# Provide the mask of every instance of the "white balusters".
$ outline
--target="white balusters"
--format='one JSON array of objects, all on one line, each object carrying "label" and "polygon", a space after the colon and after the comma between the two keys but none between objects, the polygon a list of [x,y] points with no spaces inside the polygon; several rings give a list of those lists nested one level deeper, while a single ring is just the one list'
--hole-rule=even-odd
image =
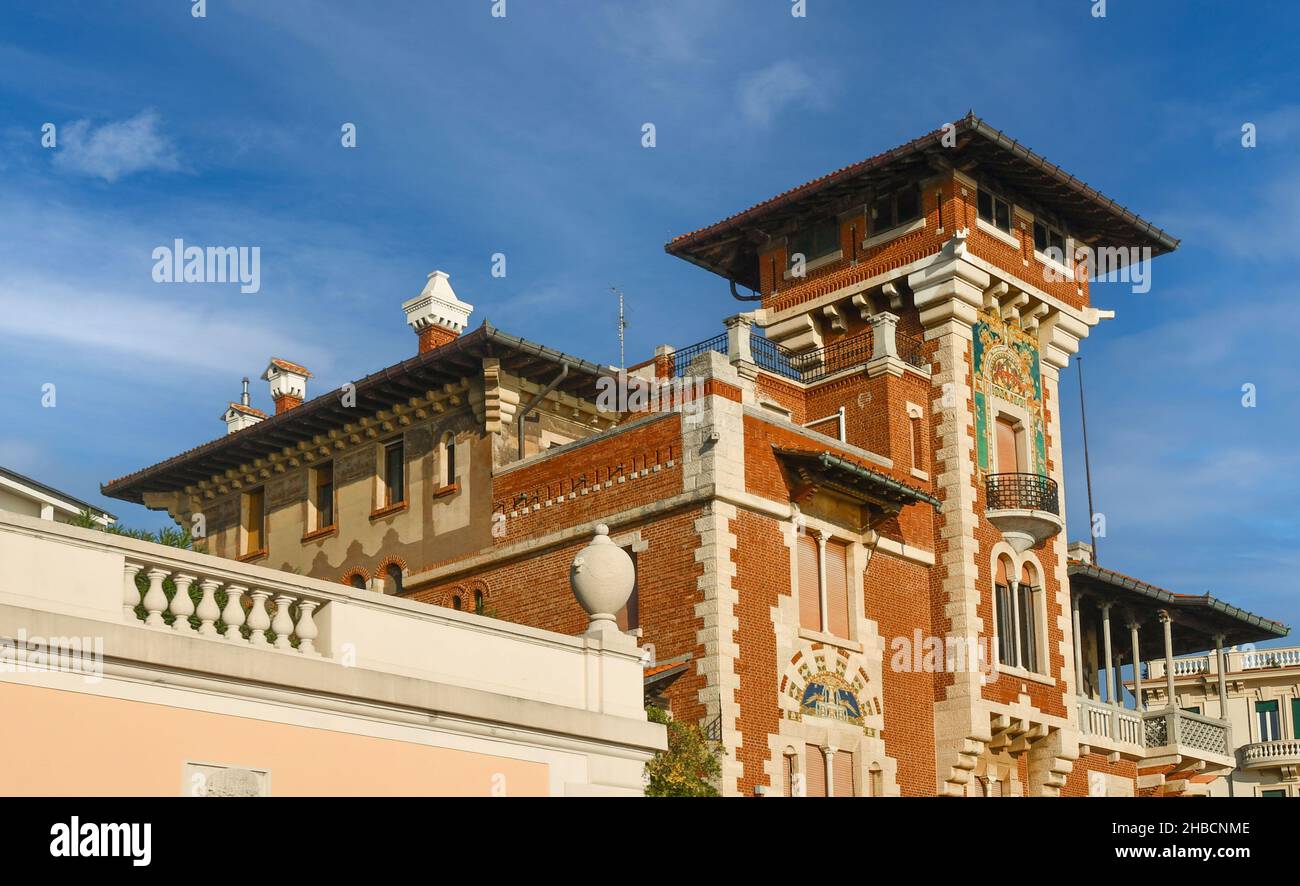
[{"label": "white balusters", "polygon": [[286,594],[282,593],[275,596],[276,610],[271,626],[276,635],[276,639],[274,643],[275,648],[283,650],[292,650],[290,635],[294,629],[294,624],[289,609],[295,598]]},{"label": "white balusters", "polygon": [[271,626],[270,616],[266,608],[266,601],[270,596],[270,592],[258,589],[251,592],[253,604],[248,616],[248,625],[250,629],[249,642],[255,646],[267,646],[269,642],[266,637],[266,629]]},{"label": "white balusters", "polygon": [[[313,615],[328,601],[302,599],[294,589],[251,590],[249,585],[228,583],[222,578],[171,569],[146,562],[126,562],[123,574],[122,611],[124,619],[138,623],[137,607],[142,605],[147,614],[144,621],[147,626],[169,628],[177,633],[243,643],[270,649],[268,631],[275,633],[274,650],[319,657],[323,654],[314,646],[320,632]],[[136,581],[142,572],[150,583],[142,599]],[[169,577],[175,585],[175,592],[168,602],[164,584]],[[196,585],[200,592],[197,606],[189,593]],[[224,606],[219,604],[217,595],[223,587],[227,596]],[[251,597],[251,606],[245,611],[244,596]],[[218,621],[225,623],[224,632],[218,632]],[[246,625],[249,635],[246,641],[241,630]],[[196,629],[190,621],[193,616],[199,621]],[[165,617],[169,613],[173,620],[169,627]]]},{"label": "white balusters", "polygon": [[150,583],[144,598],[143,604],[147,613],[146,624],[155,627],[160,627],[166,625],[161,613],[167,608],[168,603],[163,586],[164,579],[170,574],[168,570],[158,567],[152,567],[146,573]]},{"label": "white balusters", "polygon": [[301,653],[307,655],[317,655],[321,654],[314,648],[314,641],[319,634],[319,630],[314,621],[312,613],[318,604],[314,601],[302,600],[299,604],[299,618],[295,630],[300,642],[297,650]]},{"label": "white balusters", "polygon": [[244,586],[231,584],[226,586],[226,592],[228,597],[226,605],[222,612],[221,620],[226,623],[225,639],[233,641],[243,641],[239,628],[244,624],[245,616],[241,601],[242,596],[248,589]]},{"label": "white balusters", "polygon": [[221,614],[214,595],[222,583],[216,579],[206,578],[200,582],[202,597],[197,607],[196,614],[200,621],[198,632],[201,636],[213,637],[217,636],[215,624]]},{"label": "white balusters", "polygon": [[135,610],[141,601],[141,595],[136,583],[136,577],[143,567],[139,564],[128,562],[124,563],[123,592],[123,618],[129,622],[137,622],[139,618]]},{"label": "white balusters", "polygon": [[195,610],[194,604],[190,597],[189,590],[197,576],[177,572],[173,577],[175,592],[168,609],[174,617],[172,628],[176,631],[182,633],[193,633],[193,628],[188,618]]}]

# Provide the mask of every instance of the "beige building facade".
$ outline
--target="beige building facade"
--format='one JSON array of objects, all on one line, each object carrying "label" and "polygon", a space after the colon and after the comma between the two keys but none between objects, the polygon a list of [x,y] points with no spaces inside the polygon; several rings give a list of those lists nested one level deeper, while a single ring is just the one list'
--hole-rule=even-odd
[{"label": "beige building facade", "polygon": [[0,768],[0,795],[472,795],[491,796],[640,795],[645,762],[666,744],[663,727],[647,722],[643,708],[642,663],[632,638],[597,625],[580,636],[568,636],[141,541],[0,511],[0,705],[23,725],[0,736],[0,753],[25,765]]},{"label": "beige building facade", "polygon": [[[1300,798],[1300,646],[1261,649],[1248,647],[1226,650],[1223,657],[1223,679],[1221,684],[1219,658],[1214,654],[1176,659],[1173,663],[1173,690],[1179,709],[1228,721],[1235,768],[1211,784],[1211,796]],[[1144,691],[1148,698],[1167,705],[1167,669],[1165,661],[1147,662],[1147,672],[1153,683]]]}]

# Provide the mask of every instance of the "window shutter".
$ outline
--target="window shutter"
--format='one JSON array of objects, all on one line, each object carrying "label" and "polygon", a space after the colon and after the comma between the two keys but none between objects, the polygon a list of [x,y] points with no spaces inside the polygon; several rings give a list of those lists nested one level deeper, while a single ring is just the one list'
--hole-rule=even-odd
[{"label": "window shutter", "polygon": [[852,752],[836,751],[833,761],[834,777],[834,786],[833,797],[850,797],[855,796],[854,784],[855,780],[855,756]]},{"label": "window shutter", "polygon": [[1300,699],[1292,698],[1291,703],[1293,722],[1293,737],[1300,740]]},{"label": "window shutter", "polygon": [[793,797],[793,755],[783,755],[783,796],[788,797]]},{"label": "window shutter", "polygon": [[842,638],[850,638],[850,615],[847,558],[847,545],[836,541],[828,541],[826,545],[826,569],[828,616],[828,625],[831,635]]},{"label": "window shutter", "polygon": [[827,790],[824,755],[818,745],[808,744],[806,748],[805,759],[805,791],[807,797],[827,797]]},{"label": "window shutter", "polygon": [[816,540],[808,534],[798,536],[798,598],[801,627],[816,631],[821,631],[821,614],[818,578],[818,546]]}]

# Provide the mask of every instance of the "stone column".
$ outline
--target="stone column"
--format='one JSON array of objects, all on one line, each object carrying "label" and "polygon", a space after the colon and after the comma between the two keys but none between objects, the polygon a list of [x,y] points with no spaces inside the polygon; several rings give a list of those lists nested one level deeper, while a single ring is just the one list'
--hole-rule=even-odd
[{"label": "stone column", "polygon": [[1113,662],[1111,633],[1109,613],[1113,603],[1104,601],[1101,606],[1102,612],[1104,653],[1105,659],[1104,664],[1106,672],[1107,698],[1108,705],[1116,706],[1116,683]]},{"label": "stone column", "polygon": [[826,533],[817,529],[814,533],[818,548],[818,572],[820,619],[820,629],[823,634],[829,634],[826,556],[826,544],[827,540]]},{"label": "stone column", "polygon": [[1142,661],[1140,653],[1139,625],[1135,619],[1131,619],[1128,625],[1130,629],[1134,678],[1135,710],[1140,713],[1144,710],[1141,668]]},{"label": "stone column", "polygon": [[1080,602],[1077,596],[1072,593],[1071,598],[1072,622],[1073,656],[1075,672],[1075,694],[1080,697],[1084,697],[1082,655],[1081,640],[1082,642],[1081,625]]},{"label": "stone column", "polygon": [[[935,565],[939,580],[940,608],[948,623],[944,642],[969,644],[991,635],[994,629],[979,616],[981,600],[979,577],[986,557],[975,537],[980,525],[976,511],[973,394],[970,383],[973,329],[990,275],[964,259],[963,249],[947,247],[926,266],[907,278],[927,339],[933,346],[930,408],[936,428],[935,487],[943,506],[938,518],[940,536],[947,540],[947,549]],[[983,677],[975,668],[954,675],[935,705],[937,792],[943,795],[963,795],[979,753],[992,737],[989,706],[982,698]]]},{"label": "stone column", "polygon": [[727,329],[728,349],[728,359],[731,364],[738,367],[744,364],[754,364],[751,348],[751,331],[754,317],[750,314],[738,314],[725,319],[724,323]]},{"label": "stone column", "polygon": [[1176,697],[1171,620],[1169,613],[1162,610],[1159,614],[1159,618],[1163,626],[1166,679],[1166,685],[1169,707],[1172,708],[1176,707]]},{"label": "stone column", "polygon": [[883,312],[870,317],[870,321],[872,329],[872,359],[889,358],[898,359],[896,327],[899,317],[889,312]]}]

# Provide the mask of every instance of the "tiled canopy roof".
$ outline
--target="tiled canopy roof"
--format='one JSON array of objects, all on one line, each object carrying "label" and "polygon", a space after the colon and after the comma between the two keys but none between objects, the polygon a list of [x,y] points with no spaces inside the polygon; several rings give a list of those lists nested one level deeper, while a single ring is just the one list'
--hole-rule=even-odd
[{"label": "tiled canopy roof", "polygon": [[1259,616],[1217,599],[1209,594],[1199,595],[1178,594],[1121,573],[1092,564],[1072,563],[1067,569],[1072,592],[1087,592],[1143,612],[1164,609],[1176,618],[1179,626],[1174,631],[1175,653],[1196,652],[1213,647],[1215,634],[1222,634],[1226,646],[1280,638],[1289,634],[1289,627],[1279,622]]},{"label": "tiled canopy roof", "polygon": [[1179,241],[970,113],[952,125],[953,147],[944,146],[945,128],[940,128],[907,143],[809,181],[704,228],[673,238],[664,250],[755,290],[758,285],[757,249],[771,231],[794,218],[843,211],[878,187],[893,187],[909,179],[933,174],[938,168],[981,168],[1040,204],[1083,235],[1096,235],[1103,245],[1149,247],[1156,255],[1176,249]]}]

